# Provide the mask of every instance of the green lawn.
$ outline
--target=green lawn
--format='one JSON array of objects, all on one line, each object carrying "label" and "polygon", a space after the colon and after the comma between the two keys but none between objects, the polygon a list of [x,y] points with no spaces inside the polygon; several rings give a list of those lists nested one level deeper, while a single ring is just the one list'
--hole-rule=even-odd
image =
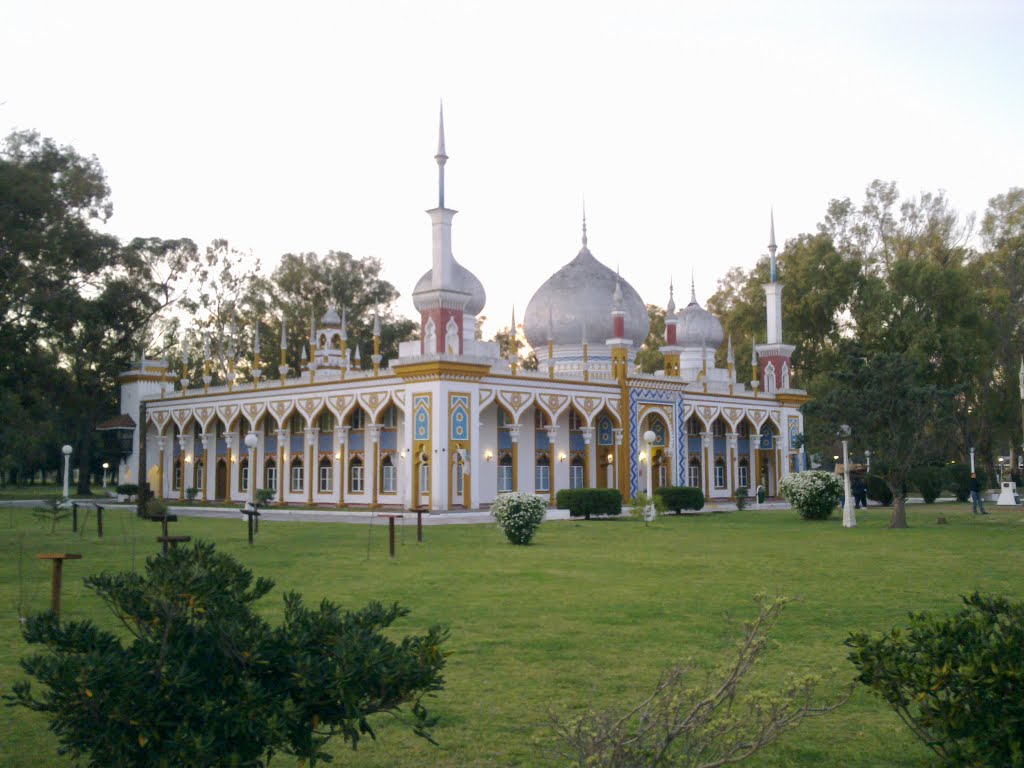
[{"label": "green lawn", "polygon": [[[426,527],[424,544],[416,544],[414,527],[406,528],[395,561],[387,557],[387,529],[374,527],[370,539],[366,525],[264,522],[255,548],[248,548],[242,521],[181,518],[171,532],[212,540],[262,575],[274,577],[278,587],[261,605],[270,620],[279,617],[282,590],[297,589],[312,603],[325,596],[353,608],[373,599],[402,602],[414,611],[399,627],[405,633],[440,621],[451,628],[446,688],[428,707],[442,717],[435,748],[385,718],[378,722],[378,742],[365,742],[355,754],[338,742],[336,752],[345,766],[550,766],[548,712],[568,713],[586,706],[636,702],[671,661],[690,657],[705,665],[720,659],[738,635],[726,620],[750,617],[753,594],[762,590],[801,597],[783,616],[759,679],[770,685],[792,670],[838,670],[832,691],[853,675],[841,640],[854,628],[884,629],[903,622],[907,610],[955,611],[959,594],[978,589],[1024,599],[1024,512],[991,506],[988,518],[972,518],[966,505],[910,506],[910,530],[887,530],[888,510],[872,508],[853,530],[843,530],[839,521],[803,522],[792,512],[747,512],[688,518],[665,517],[649,528],[632,520],[544,523],[533,547],[508,546],[493,525]],[[19,633],[19,609],[44,610],[49,601],[49,564],[32,558],[37,552],[76,551],[85,558],[65,565],[64,618],[114,623],[82,585],[81,576],[105,569],[141,568],[145,556],[156,551],[157,526],[120,511],[105,512],[106,539],[97,542],[93,516],[84,537],[72,536],[68,520],[52,536],[25,510],[0,509],[0,687],[5,693],[22,674],[16,660],[27,651]],[[930,755],[881,702],[860,690],[845,707],[829,717],[811,721],[753,761],[751,766],[926,766]],[[0,766],[51,766],[65,766],[43,719],[23,710],[5,709],[0,738]],[[948,516],[950,525],[935,525],[939,513]]]}]

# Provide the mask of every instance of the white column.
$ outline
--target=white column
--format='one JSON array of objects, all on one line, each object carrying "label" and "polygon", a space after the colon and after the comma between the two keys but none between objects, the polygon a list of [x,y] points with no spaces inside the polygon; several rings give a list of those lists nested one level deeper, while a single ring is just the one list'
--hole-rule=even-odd
[{"label": "white column", "polygon": [[726,435],[727,465],[727,480],[726,482],[729,495],[734,495],[735,489],[738,485],[738,435],[734,432],[730,432]]},{"label": "white column", "polygon": [[599,461],[599,453],[594,445],[592,445],[594,429],[593,427],[585,427],[581,429],[584,442],[585,462],[587,474],[585,484],[587,488],[595,488],[597,485],[597,468]]},{"label": "white column", "polygon": [[335,490],[334,495],[336,501],[341,504],[344,497],[344,483],[345,477],[343,467],[344,457],[346,448],[345,441],[347,427],[335,427],[333,443],[334,457],[333,461]]},{"label": "white column", "polygon": [[367,424],[366,435],[368,439],[368,444],[365,451],[366,457],[364,465],[369,476],[367,486],[370,495],[371,503],[376,499],[379,504],[378,491],[378,451],[380,432],[382,428],[382,424]]}]

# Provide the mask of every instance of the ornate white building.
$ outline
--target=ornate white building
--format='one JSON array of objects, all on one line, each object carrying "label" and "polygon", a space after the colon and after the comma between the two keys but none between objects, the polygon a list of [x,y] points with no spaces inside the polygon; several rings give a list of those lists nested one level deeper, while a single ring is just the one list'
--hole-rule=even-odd
[{"label": "ornate white building", "polygon": [[[627,499],[646,488],[648,471],[653,485],[699,485],[710,499],[733,497],[736,487],[763,484],[773,496],[782,477],[801,468],[802,391],[789,386],[791,346],[782,342],[781,284],[776,280],[774,222],[771,227],[772,280],[767,286],[767,343],[756,345],[750,382],[739,381],[730,340],[725,339],[720,321],[700,306],[692,290],[689,304],[677,312],[669,285],[663,370],[651,375],[634,372],[634,356],[649,332],[645,302],[629,283],[595,258],[588,248],[585,218],[581,251],[538,289],[527,306],[523,329],[539,360],[539,371],[527,372],[501,358],[497,343],[474,340],[476,318],[487,300],[482,283],[452,256],[451,231],[455,211],[444,206],[445,147],[442,117],[438,148],[439,202],[429,213],[433,226],[432,266],[416,283],[413,296],[421,321],[420,340],[401,343],[398,359],[384,362],[379,353],[379,322],[375,322],[372,369],[364,370],[347,346],[346,315],[333,307],[310,329],[311,351],[305,369],[291,372],[283,357],[275,378],[261,370],[257,335],[252,378],[211,387],[209,374],[197,388],[183,376],[176,381],[163,361],[141,360],[122,376],[122,425],[134,428],[133,451],[120,465],[120,482],[135,482],[143,474],[158,496],[181,499],[193,487],[199,500],[246,500],[253,489],[269,489],[280,503],[477,509],[505,491],[532,492],[553,500],[559,488],[618,487]],[[715,367],[715,351],[728,342],[727,368]],[[657,437],[650,446],[642,438],[650,430]]]}]

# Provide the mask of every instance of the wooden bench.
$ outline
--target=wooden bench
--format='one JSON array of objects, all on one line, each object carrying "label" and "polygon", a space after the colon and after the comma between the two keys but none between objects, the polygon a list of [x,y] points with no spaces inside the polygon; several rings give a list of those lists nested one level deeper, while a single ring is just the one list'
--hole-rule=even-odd
[{"label": "wooden bench", "polygon": [[191,536],[161,536],[157,537],[157,541],[165,545],[165,546],[169,544],[172,548],[176,548],[177,544],[182,543],[187,543],[191,541]]},{"label": "wooden bench", "polygon": [[78,510],[79,506],[91,505],[97,511],[97,523],[98,537],[103,539],[103,511],[104,507],[95,502],[72,502],[73,532],[78,532]]}]

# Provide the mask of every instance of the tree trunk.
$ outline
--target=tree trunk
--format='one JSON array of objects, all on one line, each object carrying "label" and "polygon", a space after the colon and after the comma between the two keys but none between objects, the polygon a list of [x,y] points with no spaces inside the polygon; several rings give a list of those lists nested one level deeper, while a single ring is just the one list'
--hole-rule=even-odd
[{"label": "tree trunk", "polygon": [[92,455],[92,429],[87,425],[80,427],[80,433],[78,441],[78,465],[79,475],[77,485],[76,494],[82,496],[91,496],[90,479],[90,471]]},{"label": "tree trunk", "polygon": [[893,506],[890,524],[890,528],[908,528],[905,506],[906,500],[902,493],[894,494]]}]

